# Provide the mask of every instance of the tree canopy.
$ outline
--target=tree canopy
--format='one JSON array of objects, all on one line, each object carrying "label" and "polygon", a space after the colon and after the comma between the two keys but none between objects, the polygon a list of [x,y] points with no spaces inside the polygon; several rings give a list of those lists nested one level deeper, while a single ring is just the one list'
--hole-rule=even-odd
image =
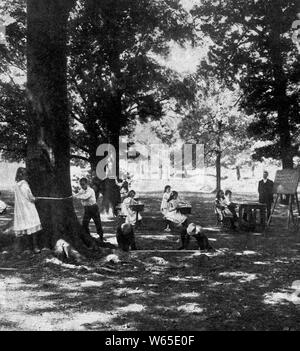
[{"label": "tree canopy", "polygon": [[[193,27],[188,14],[176,0],[162,2],[150,0],[139,1],[125,0],[116,2],[111,0],[101,1],[82,0],[78,1],[70,16],[68,26],[69,33],[68,50],[68,88],[72,123],[71,135],[71,157],[88,161],[94,166],[97,162],[96,153],[97,148],[101,143],[108,142],[116,145],[119,136],[130,133],[133,129],[137,120],[144,122],[161,119],[165,112],[165,103],[171,104],[177,109],[188,100],[193,99],[193,90],[188,81],[162,64],[157,55],[167,56],[173,42],[183,45],[188,40],[193,42],[194,36]],[[5,89],[2,96],[4,101],[1,112],[1,131],[2,135],[1,146],[5,157],[12,159],[19,159],[25,156],[27,116],[24,96],[25,92],[24,86],[10,80],[1,83]],[[26,73],[25,56],[26,33],[25,28],[26,13],[24,0],[14,0],[5,9],[15,21],[9,25],[7,33],[9,45],[1,48],[6,59],[2,61],[3,71],[8,72],[8,68],[15,70],[21,68],[23,73]],[[8,137],[14,138],[13,148],[7,151]],[[15,107],[16,95],[20,100],[20,104]],[[12,121],[8,116],[14,116]]]},{"label": "tree canopy", "polygon": [[204,0],[193,12],[199,23],[202,33],[210,38],[211,42],[208,59],[212,71],[229,87],[236,83],[240,85],[242,92],[239,104],[249,115],[254,115],[255,119],[249,127],[249,134],[259,140],[270,141],[269,145],[258,149],[255,156],[260,160],[263,155],[281,159],[284,167],[293,167],[293,156],[298,154],[299,143],[297,130],[299,126],[299,84],[300,74],[299,53],[292,39],[292,25],[299,6],[297,0],[234,0],[216,1]]}]

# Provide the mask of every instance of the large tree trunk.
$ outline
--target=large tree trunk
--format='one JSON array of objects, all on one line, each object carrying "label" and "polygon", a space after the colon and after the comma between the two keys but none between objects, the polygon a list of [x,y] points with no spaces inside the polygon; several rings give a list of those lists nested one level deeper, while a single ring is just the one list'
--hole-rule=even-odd
[{"label": "large tree trunk", "polygon": [[[289,103],[287,93],[287,79],[285,74],[283,65],[284,65],[281,46],[282,41],[281,36],[281,27],[274,20],[274,25],[271,31],[270,38],[270,55],[273,69],[274,81],[274,93],[277,112],[277,130],[280,140],[280,151],[283,168],[293,168],[293,156],[291,132],[291,128],[289,118]],[[282,15],[281,5],[275,1],[274,5],[272,8],[274,18],[282,18],[283,14]]]},{"label": "large tree trunk", "polygon": [[[27,89],[28,93],[28,105],[30,116],[30,125],[28,137],[27,167],[29,174],[29,181],[35,196],[68,198],[72,193],[70,178],[70,156],[69,121],[67,95],[67,80],[66,76],[67,66],[66,52],[67,34],[67,23],[69,12],[75,1],[71,0],[27,0],[27,49],[28,79]],[[37,205],[44,231],[44,246],[55,247],[60,238],[79,249],[83,247],[82,237],[88,245],[92,242],[82,231],[74,210],[72,199],[60,200],[40,200]]]}]

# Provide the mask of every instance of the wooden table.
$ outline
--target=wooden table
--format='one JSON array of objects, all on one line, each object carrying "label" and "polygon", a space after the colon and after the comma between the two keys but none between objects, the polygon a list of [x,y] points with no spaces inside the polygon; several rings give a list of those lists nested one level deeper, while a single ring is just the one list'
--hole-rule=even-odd
[{"label": "wooden table", "polygon": [[[263,204],[254,202],[252,203],[244,203],[238,204],[239,208],[239,222],[241,227],[245,226],[246,224],[254,230],[259,226],[264,230],[266,225],[266,213],[267,208],[265,204]],[[257,217],[257,211],[259,214],[259,222],[256,221]]]}]

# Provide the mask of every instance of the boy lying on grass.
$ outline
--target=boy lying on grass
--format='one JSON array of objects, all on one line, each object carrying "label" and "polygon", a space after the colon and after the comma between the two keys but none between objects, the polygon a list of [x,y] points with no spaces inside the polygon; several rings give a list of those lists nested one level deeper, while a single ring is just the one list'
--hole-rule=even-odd
[{"label": "boy lying on grass", "polygon": [[193,223],[190,223],[187,228],[183,228],[181,234],[181,238],[182,246],[178,249],[180,250],[187,249],[190,242],[190,238],[193,237],[196,239],[198,246],[201,251],[215,251],[211,244],[210,244],[206,235],[205,235],[202,227]]}]

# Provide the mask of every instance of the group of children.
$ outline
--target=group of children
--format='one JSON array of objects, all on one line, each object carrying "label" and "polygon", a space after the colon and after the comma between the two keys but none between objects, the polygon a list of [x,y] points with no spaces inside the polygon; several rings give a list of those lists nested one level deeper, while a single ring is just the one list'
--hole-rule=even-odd
[{"label": "group of children", "polygon": [[[36,202],[40,199],[32,195],[28,180],[26,168],[20,166],[16,173],[14,191],[14,223],[13,227],[16,238],[17,247],[17,251],[22,250],[28,251],[32,249],[35,254],[40,252],[37,237],[42,230],[42,226],[36,206]],[[81,178],[79,182],[81,188],[79,192],[73,194],[73,198],[79,199],[84,209],[82,223],[82,227],[85,232],[90,235],[89,225],[92,218],[94,222],[99,237],[98,241],[100,245],[104,243],[102,223],[95,190],[90,186],[87,178]],[[136,223],[136,219],[141,220],[141,216],[136,216],[136,212],[131,209],[131,205],[135,204],[135,193],[132,189],[124,197],[122,205],[122,211],[125,216],[125,223],[119,223],[117,230],[117,240],[120,247],[126,251],[130,245],[134,250],[135,246],[133,227]],[[4,214],[7,208],[6,204],[0,200],[0,214]]]},{"label": "group of children", "polygon": [[166,226],[165,231],[170,233],[172,225],[178,228],[180,232],[181,240],[181,245],[178,250],[187,249],[190,241],[190,238],[193,237],[196,239],[198,246],[200,250],[213,250],[213,248],[209,242],[206,236],[202,227],[193,223],[188,224],[188,219],[186,215],[182,214],[179,208],[182,202],[179,198],[178,192],[174,190],[172,192],[171,185],[165,186],[163,197],[161,204],[161,212],[166,222]]},{"label": "group of children", "polygon": [[236,212],[237,206],[232,200],[232,193],[230,190],[226,190],[224,194],[224,190],[219,190],[217,193],[215,201],[215,212],[217,215],[220,222],[223,222],[226,217],[229,220],[231,228],[235,230],[236,229],[238,228],[238,216]]},{"label": "group of children", "polygon": [[[14,210],[14,230],[17,240],[17,248],[21,239],[31,240],[31,243],[26,245],[29,250],[30,246],[36,254],[40,252],[37,240],[37,235],[42,229],[42,225],[35,204],[39,199],[32,194],[27,177],[27,170],[21,166],[17,171],[15,179],[14,193],[15,197]],[[191,237],[195,237],[201,250],[208,250],[212,248],[203,232],[203,228],[192,223],[188,224],[187,217],[178,210],[179,205],[178,192],[172,191],[170,186],[166,186],[161,205],[161,209],[167,224],[166,231],[170,231],[170,225],[173,224],[180,228],[181,238],[182,244],[180,249],[186,249],[189,243]],[[123,201],[121,207],[121,216],[122,220],[118,222],[116,233],[116,237],[119,248],[125,251],[136,249],[134,230],[135,225],[142,219],[141,215],[134,210],[132,206],[138,204],[135,198],[136,194],[134,190],[130,190],[123,197]],[[90,186],[87,178],[82,178],[79,183],[81,188],[79,192],[73,194],[73,197],[79,199],[84,209],[84,213],[82,223],[83,230],[90,236],[89,226],[91,218],[94,221],[99,239],[100,244],[104,244],[103,231],[100,213],[97,201],[95,190]],[[1,201],[0,204],[0,214],[6,212],[7,205]]]}]

